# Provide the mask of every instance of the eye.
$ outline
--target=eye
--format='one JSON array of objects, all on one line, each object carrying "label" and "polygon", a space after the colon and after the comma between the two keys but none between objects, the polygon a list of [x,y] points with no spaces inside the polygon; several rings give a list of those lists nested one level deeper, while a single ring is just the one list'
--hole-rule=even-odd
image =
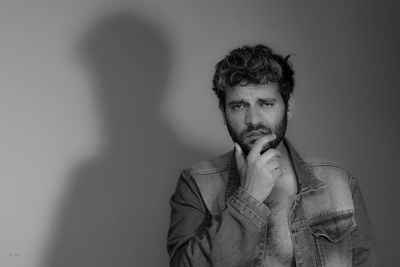
[{"label": "eye", "polygon": [[231,105],[230,108],[233,110],[238,110],[246,107],[246,105],[244,104],[233,104],[235,105]]},{"label": "eye", "polygon": [[275,104],[272,102],[263,102],[259,105],[262,107],[271,107]]}]

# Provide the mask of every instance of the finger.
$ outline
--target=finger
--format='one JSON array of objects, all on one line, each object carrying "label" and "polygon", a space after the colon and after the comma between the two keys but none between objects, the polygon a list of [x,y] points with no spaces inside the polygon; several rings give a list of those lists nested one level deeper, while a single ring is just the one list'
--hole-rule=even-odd
[{"label": "finger", "polygon": [[280,168],[281,166],[280,162],[275,157],[270,161],[266,162],[266,163],[260,160],[256,162],[256,166],[263,169],[267,172],[270,173],[275,169]]},{"label": "finger", "polygon": [[281,165],[279,161],[276,160],[272,160],[274,161],[268,162],[265,166],[264,164],[264,168],[268,169],[270,171],[274,171],[272,170],[277,169],[281,167]]},{"label": "finger", "polygon": [[276,149],[269,149],[258,158],[257,160],[259,163],[257,164],[264,165],[268,164],[270,162],[276,161],[278,163],[280,162],[281,152],[280,150]]},{"label": "finger", "polygon": [[248,155],[249,159],[254,159],[260,156],[260,153],[265,145],[270,142],[274,140],[276,137],[276,135],[274,134],[269,134],[264,136],[263,136],[256,141],[253,146]]},{"label": "finger", "polygon": [[273,177],[274,176],[276,178],[281,177],[283,173],[281,168],[279,167],[272,170]]},{"label": "finger", "polygon": [[246,163],[245,159],[243,155],[243,152],[239,144],[235,143],[234,145],[235,151],[235,157],[237,166],[240,171],[243,167],[244,167]]}]

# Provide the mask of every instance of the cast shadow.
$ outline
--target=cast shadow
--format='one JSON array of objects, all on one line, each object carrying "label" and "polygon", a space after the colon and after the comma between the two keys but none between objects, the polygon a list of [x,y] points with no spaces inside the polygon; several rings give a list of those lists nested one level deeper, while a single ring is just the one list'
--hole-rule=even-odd
[{"label": "cast shadow", "polygon": [[45,266],[50,267],[66,267],[77,266],[81,267],[140,266],[168,266],[168,258],[166,250],[166,237],[168,228],[170,211],[168,201],[175,187],[180,169],[192,162],[205,158],[205,151],[195,151],[182,145],[172,134],[159,116],[159,112],[168,83],[170,65],[171,50],[164,34],[153,24],[129,13],[119,13],[107,16],[93,25],[79,47],[81,55],[87,64],[94,79],[102,119],[104,123],[103,132],[105,143],[101,154],[88,162],[84,162],[73,171],[71,186],[65,200]]}]

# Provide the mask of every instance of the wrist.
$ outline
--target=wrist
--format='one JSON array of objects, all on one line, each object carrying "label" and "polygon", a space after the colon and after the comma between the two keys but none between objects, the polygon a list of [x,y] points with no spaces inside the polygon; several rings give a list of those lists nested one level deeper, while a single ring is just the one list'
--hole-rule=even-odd
[{"label": "wrist", "polygon": [[254,198],[258,200],[259,202],[263,202],[267,197],[262,194],[258,192],[257,192],[256,188],[250,186],[246,186],[242,188],[250,195]]}]

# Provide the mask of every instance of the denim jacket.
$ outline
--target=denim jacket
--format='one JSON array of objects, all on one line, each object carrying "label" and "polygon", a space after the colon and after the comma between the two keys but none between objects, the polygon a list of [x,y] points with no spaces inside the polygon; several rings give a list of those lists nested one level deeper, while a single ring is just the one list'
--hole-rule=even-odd
[{"label": "denim jacket", "polygon": [[[170,228],[168,234],[168,249],[171,266],[265,266],[265,259],[268,223],[271,211],[268,206],[255,199],[240,186],[240,181],[233,152],[232,151],[215,159],[197,164],[182,171],[176,190],[170,200],[171,210]],[[286,139],[285,141],[296,175],[298,190],[289,215],[289,224],[296,266],[310,267],[315,266],[372,266],[374,247],[369,220],[360,189],[356,180],[350,173],[335,163],[323,161],[313,162],[305,162]]]}]

